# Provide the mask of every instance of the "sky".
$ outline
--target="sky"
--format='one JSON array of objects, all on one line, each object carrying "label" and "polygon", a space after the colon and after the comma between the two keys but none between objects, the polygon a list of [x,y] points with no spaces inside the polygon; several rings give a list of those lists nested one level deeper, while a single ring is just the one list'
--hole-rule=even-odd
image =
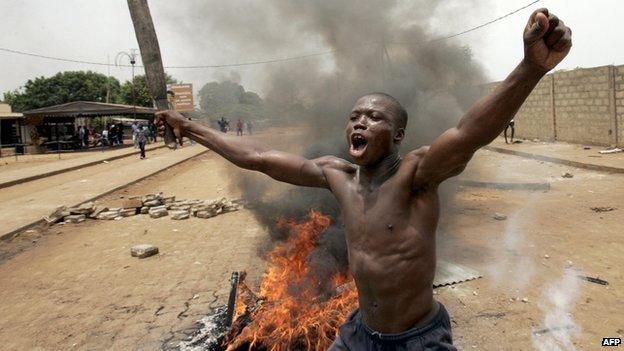
[{"label": "sky", "polygon": [[[114,63],[118,53],[138,48],[126,2],[122,0],[1,0],[0,5],[0,33],[0,48],[29,52],[50,56],[81,60]],[[624,63],[624,46],[620,45],[624,32],[624,26],[619,25],[624,14],[624,0],[542,0],[536,4],[493,24],[450,40],[470,47],[475,59],[482,64],[491,81],[502,80],[522,59],[522,31],[532,10],[546,6],[572,28],[574,45],[570,54],[557,69],[568,69]],[[236,22],[236,12],[249,10],[249,3],[241,0],[213,2],[214,6],[227,7],[218,17],[207,17],[190,6],[179,6],[183,1],[151,0],[150,6],[160,44],[165,66],[204,65],[254,61],[320,52],[328,48],[317,38],[303,38],[297,41],[284,40],[279,47],[262,50],[250,45],[238,43],[236,38],[222,36],[222,32],[211,30],[211,21],[220,21],[220,26],[231,24],[245,27],[245,23]],[[91,70],[111,75],[123,81],[131,78],[131,68],[111,67],[53,61],[0,51],[0,99],[3,92],[19,88],[28,80],[40,76],[51,76],[60,71],[77,70]],[[450,35],[489,21],[528,4],[532,0],[473,0],[479,10],[466,10],[466,2],[458,0],[444,0],[444,13],[432,13],[428,30],[435,36]],[[180,81],[194,84],[196,91],[204,84],[210,81],[230,78],[239,81],[247,89],[263,94],[262,76],[266,68],[265,64],[236,68],[172,69],[166,70]],[[263,18],[259,18],[247,32],[242,32],[249,41],[256,35],[279,35],[279,26],[267,25],[265,31],[261,31]],[[121,58],[121,64],[128,64],[128,58]],[[136,74],[142,73],[139,67]]]}]

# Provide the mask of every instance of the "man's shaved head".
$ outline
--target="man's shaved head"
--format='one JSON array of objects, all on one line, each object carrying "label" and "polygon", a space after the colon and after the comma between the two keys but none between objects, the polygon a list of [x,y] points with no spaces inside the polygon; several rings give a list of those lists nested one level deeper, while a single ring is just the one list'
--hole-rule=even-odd
[{"label": "man's shaved head", "polygon": [[392,103],[393,107],[396,108],[397,126],[399,128],[405,128],[407,124],[408,118],[408,113],[398,100],[392,96],[388,94],[380,92],[372,92],[374,93],[366,94],[359,99],[366,97],[380,97],[387,100]]}]

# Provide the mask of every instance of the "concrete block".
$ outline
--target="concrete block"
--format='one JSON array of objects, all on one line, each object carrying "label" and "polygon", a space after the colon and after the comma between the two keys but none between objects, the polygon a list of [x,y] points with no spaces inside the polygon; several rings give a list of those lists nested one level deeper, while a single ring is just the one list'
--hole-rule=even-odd
[{"label": "concrete block", "polygon": [[148,201],[143,202],[143,204],[141,205],[148,207],[154,207],[162,205],[162,204],[161,200],[157,199],[153,199]]},{"label": "concrete block", "polygon": [[64,217],[69,214],[66,206],[59,206],[49,215],[42,218],[49,224],[53,224],[59,221]]},{"label": "concrete block", "polygon": [[196,212],[196,217],[201,218],[209,218],[213,217],[217,215],[216,211],[212,210],[200,210]]},{"label": "concrete block", "polygon": [[158,254],[159,250],[156,246],[149,244],[141,244],[139,245],[133,246],[131,249],[131,256],[133,257],[144,258],[152,256]]},{"label": "concrete block", "polygon": [[168,215],[168,213],[167,209],[161,206],[157,207],[155,207],[150,209],[148,212],[151,218],[158,218],[163,217]]},{"label": "concrete block", "polygon": [[71,214],[82,214],[87,215],[94,211],[94,203],[92,202],[87,202],[76,207],[68,209]]},{"label": "concrete block", "polygon": [[171,214],[171,218],[175,220],[179,220],[188,219],[190,216],[190,214],[188,210],[173,210],[169,213]]},{"label": "concrete block", "polygon": [[84,221],[85,219],[86,221],[86,215],[82,214],[77,214],[79,215],[71,215],[64,217],[64,221],[70,223],[79,223]]},{"label": "concrete block", "polygon": [[108,208],[104,206],[95,206],[94,210],[89,215],[90,218],[96,218],[103,212],[108,211]]},{"label": "concrete block", "polygon": [[100,213],[97,218],[99,219],[106,220],[112,220],[119,216],[119,211],[112,211],[108,210],[110,211],[105,211]]},{"label": "concrete block", "polygon": [[127,217],[136,215],[137,209],[135,208],[126,208],[128,209],[123,209],[118,213],[123,217]]}]

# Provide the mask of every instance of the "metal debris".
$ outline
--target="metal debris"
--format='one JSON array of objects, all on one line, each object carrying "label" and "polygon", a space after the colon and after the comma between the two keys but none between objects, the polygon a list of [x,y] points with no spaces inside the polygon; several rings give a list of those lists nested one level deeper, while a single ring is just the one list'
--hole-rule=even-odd
[{"label": "metal debris", "polygon": [[446,261],[439,260],[437,263],[435,277],[433,284],[434,288],[455,284],[480,278],[483,276],[477,271],[462,265],[457,264]]},{"label": "metal debris", "polygon": [[610,149],[599,151],[600,154],[611,154],[623,152],[624,150],[620,148],[614,148]]},{"label": "metal debris", "polygon": [[561,326],[550,328],[546,328],[538,330],[533,331],[532,333],[537,336],[552,332],[567,330],[575,329],[575,325],[563,325],[565,326]]},{"label": "metal debris", "polygon": [[607,281],[597,278],[587,276],[579,275],[577,276],[581,279],[583,279],[593,283],[607,286],[609,283]]},{"label": "metal debris", "polygon": [[607,207],[600,206],[598,207],[591,207],[591,210],[598,213],[605,212],[609,212],[615,210],[615,208],[613,207]]},{"label": "metal debris", "polygon": [[501,213],[495,213],[493,217],[496,220],[506,220],[507,218],[507,216]]}]

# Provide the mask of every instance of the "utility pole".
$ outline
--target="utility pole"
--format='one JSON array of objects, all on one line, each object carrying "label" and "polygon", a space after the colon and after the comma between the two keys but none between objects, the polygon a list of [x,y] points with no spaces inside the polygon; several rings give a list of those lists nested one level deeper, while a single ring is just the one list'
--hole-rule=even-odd
[{"label": "utility pole", "polygon": [[[128,4],[137,39],[141,53],[143,65],[145,69],[147,85],[158,110],[163,110],[169,108],[167,99],[166,86],[166,78],[157,37],[147,2],[147,0],[128,0]],[[165,133],[164,137],[165,143],[169,148],[173,149],[177,148],[177,139],[171,127],[165,123]]]}]

